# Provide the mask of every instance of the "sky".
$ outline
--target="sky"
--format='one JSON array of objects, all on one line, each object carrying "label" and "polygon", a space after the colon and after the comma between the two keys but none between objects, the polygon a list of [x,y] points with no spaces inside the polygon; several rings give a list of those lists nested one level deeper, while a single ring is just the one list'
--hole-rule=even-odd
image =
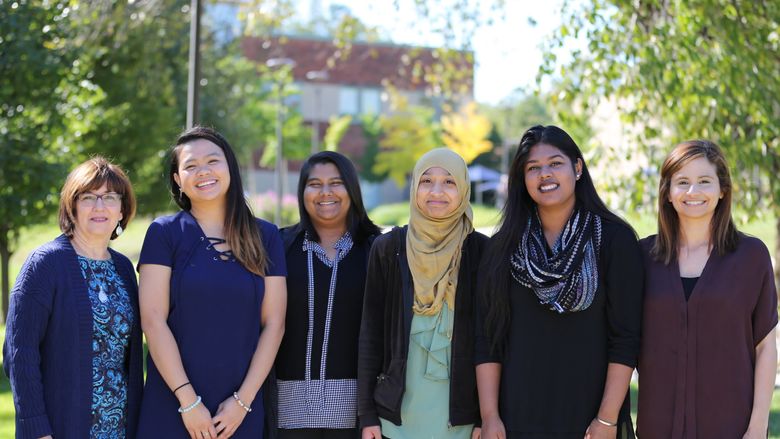
[{"label": "sky", "polygon": [[[479,28],[471,44],[476,57],[475,76],[475,98],[478,102],[496,105],[507,99],[517,88],[533,89],[538,68],[542,62],[541,44],[561,23],[561,0],[505,0],[504,14],[492,26]],[[431,32],[427,32],[419,26],[409,25],[410,19],[403,12],[411,0],[399,0],[400,12],[393,6],[393,0],[300,0],[305,14],[318,7],[327,14],[331,4],[340,4],[348,7],[356,17],[368,25],[378,27],[396,43],[404,44],[434,46],[440,42]],[[535,25],[529,24],[529,17],[536,21]]]}]

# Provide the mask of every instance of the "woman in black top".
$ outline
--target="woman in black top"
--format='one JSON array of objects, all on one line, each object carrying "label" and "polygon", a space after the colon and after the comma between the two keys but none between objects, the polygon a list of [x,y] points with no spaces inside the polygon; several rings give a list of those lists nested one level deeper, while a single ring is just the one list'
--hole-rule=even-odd
[{"label": "woman in black top", "polygon": [[554,126],[534,126],[524,134],[510,171],[508,198],[500,229],[488,243],[481,273],[476,359],[483,438],[548,438],[565,439],[633,437],[628,394],[629,381],[638,356],[643,280],[642,260],[634,232],[626,223],[609,211],[597,194],[579,148],[563,130]]},{"label": "woman in black top", "polygon": [[368,252],[372,241],[381,232],[368,217],[364,208],[357,174],[351,162],[340,153],[325,151],[311,156],[302,167],[298,188],[300,223],[282,230],[288,271],[288,302],[285,334],[276,361],[276,382],[278,390],[278,438],[355,438],[358,434],[356,427],[357,353]]}]

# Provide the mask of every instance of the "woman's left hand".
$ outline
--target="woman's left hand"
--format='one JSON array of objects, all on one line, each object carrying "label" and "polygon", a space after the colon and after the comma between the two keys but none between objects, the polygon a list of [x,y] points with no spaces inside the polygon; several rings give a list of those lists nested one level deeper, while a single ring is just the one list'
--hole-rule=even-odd
[{"label": "woman's left hand", "polygon": [[481,428],[479,427],[474,427],[472,432],[471,439],[481,439]]},{"label": "woman's left hand", "polygon": [[230,396],[218,406],[216,413],[212,420],[218,434],[218,439],[230,438],[232,436],[243,421],[248,412],[237,403],[233,396]]},{"label": "woman's left hand", "polygon": [[601,423],[597,420],[593,419],[586,431],[584,438],[587,439],[615,439],[617,434],[617,427],[613,427],[607,426]]}]

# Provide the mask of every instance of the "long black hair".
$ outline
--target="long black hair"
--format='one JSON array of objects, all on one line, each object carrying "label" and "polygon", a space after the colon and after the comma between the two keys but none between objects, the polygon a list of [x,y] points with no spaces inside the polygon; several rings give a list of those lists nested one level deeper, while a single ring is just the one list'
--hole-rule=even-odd
[{"label": "long black hair", "polygon": [[319,237],[308,213],[305,208],[303,194],[312,169],[315,165],[328,163],[332,164],[337,168],[350,199],[350,207],[347,217],[347,229],[356,243],[361,243],[370,236],[380,234],[381,230],[372,222],[368,216],[363,203],[361,190],[357,173],[353,163],[346,157],[340,153],[329,151],[323,151],[314,154],[307,159],[301,168],[297,191],[300,220],[300,225],[314,241],[319,241]]},{"label": "long black hair", "polygon": [[268,263],[267,255],[261,240],[260,231],[255,218],[244,196],[238,162],[232,148],[226,139],[218,132],[211,127],[195,126],[180,134],[170,151],[169,181],[171,194],[177,205],[186,211],[190,211],[192,206],[190,200],[185,193],[181,192],[174,178],[174,174],[178,173],[179,163],[179,154],[183,145],[199,139],[207,140],[220,148],[225,156],[230,176],[230,182],[226,195],[226,207],[224,223],[225,238],[236,260],[251,272],[261,276],[265,274]]},{"label": "long black hair", "polygon": [[523,135],[509,171],[507,202],[503,209],[500,228],[490,241],[482,260],[482,271],[485,273],[481,295],[486,312],[484,329],[493,351],[499,350],[509,325],[511,309],[508,294],[512,280],[509,264],[510,256],[515,250],[525,229],[530,215],[535,214],[536,205],[525,186],[525,166],[532,148],[540,144],[546,144],[555,147],[568,157],[574,167],[579,159],[582,165],[581,174],[575,185],[575,202],[578,207],[596,214],[609,221],[620,223],[630,228],[626,222],[610,211],[597,193],[580,149],[571,137],[561,128],[552,125],[544,126],[539,125],[529,128]]}]

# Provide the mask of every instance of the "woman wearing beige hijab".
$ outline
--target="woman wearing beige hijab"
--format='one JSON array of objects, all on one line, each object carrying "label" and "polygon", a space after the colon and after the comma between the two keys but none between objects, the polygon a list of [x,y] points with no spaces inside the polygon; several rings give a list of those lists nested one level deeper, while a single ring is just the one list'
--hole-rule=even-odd
[{"label": "woman wearing beige hijab", "polygon": [[358,367],[358,413],[363,439],[405,439],[425,437],[467,439],[479,433],[473,429],[479,418],[473,357],[473,326],[472,297],[483,247],[487,238],[474,230],[472,223],[473,214],[469,203],[470,187],[466,164],[460,156],[445,147],[427,152],[415,165],[410,194],[410,221],[408,226],[398,227],[376,239],[370,253],[359,344]]}]

